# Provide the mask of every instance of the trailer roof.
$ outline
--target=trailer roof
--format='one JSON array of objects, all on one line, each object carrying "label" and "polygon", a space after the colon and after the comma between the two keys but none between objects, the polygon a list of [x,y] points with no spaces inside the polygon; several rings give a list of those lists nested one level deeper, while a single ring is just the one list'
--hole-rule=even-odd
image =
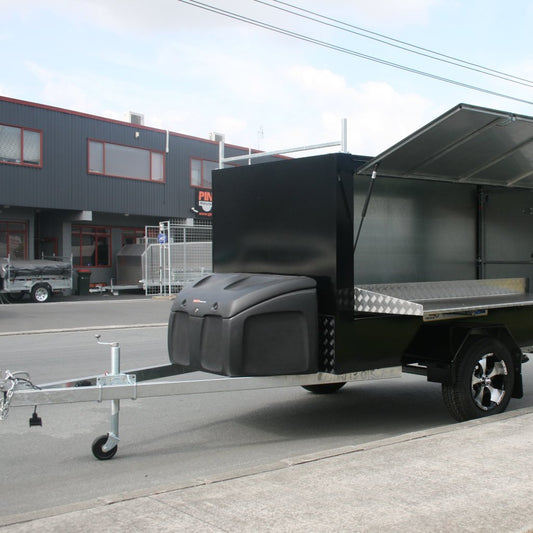
[{"label": "trailer roof", "polygon": [[377,167],[377,175],[404,178],[428,179],[451,182],[496,185],[511,187],[533,188],[533,117],[464,104],[459,104],[450,110],[371,160],[358,170],[358,174],[369,174]]}]

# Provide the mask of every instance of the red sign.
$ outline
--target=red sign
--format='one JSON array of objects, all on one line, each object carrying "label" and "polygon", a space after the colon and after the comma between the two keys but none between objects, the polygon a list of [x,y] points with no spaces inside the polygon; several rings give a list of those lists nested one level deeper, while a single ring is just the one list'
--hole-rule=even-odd
[{"label": "red sign", "polygon": [[201,189],[197,191],[197,202],[196,209],[199,216],[207,217],[211,217],[212,215],[213,197],[212,190],[203,190]]}]

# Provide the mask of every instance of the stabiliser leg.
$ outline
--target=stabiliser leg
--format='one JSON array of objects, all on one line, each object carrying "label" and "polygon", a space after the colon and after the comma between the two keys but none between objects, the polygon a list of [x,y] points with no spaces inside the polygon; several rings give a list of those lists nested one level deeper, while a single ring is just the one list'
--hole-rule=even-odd
[{"label": "stabiliser leg", "polygon": [[[119,423],[120,401],[118,398],[111,401],[110,428],[108,434],[99,437],[92,443],[92,450],[93,454],[97,459],[102,460],[111,459],[116,453],[118,449],[119,435]],[[106,375],[107,380],[113,382],[113,378],[120,376],[120,347],[119,343],[115,342],[108,343],[100,342],[100,335],[96,335],[98,344],[111,346],[111,372]]]}]

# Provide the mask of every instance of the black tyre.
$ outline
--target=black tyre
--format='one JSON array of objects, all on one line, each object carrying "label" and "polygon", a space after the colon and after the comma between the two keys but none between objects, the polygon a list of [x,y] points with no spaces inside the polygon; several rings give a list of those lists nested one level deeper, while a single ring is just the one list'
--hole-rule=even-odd
[{"label": "black tyre", "polygon": [[104,451],[103,448],[108,439],[108,435],[102,435],[93,441],[92,446],[92,452],[95,458],[99,460],[108,460],[114,457],[119,447],[116,445],[108,451]]},{"label": "black tyre", "polygon": [[510,400],[514,384],[514,366],[512,357],[508,349],[498,340],[487,337],[482,337],[468,343],[458,356],[456,368],[456,379],[453,385],[442,384],[443,398],[446,406],[454,418],[459,421],[484,417],[503,412],[506,408]]},{"label": "black tyre", "polygon": [[9,301],[14,303],[22,300],[24,296],[24,292],[14,292],[10,293],[7,293],[7,298]]},{"label": "black tyre", "polygon": [[331,394],[336,392],[344,386],[347,382],[341,382],[337,383],[329,383],[303,386],[304,389],[311,392],[315,394]]},{"label": "black tyre", "polygon": [[34,302],[39,303],[44,303],[50,300],[51,294],[51,290],[48,284],[42,283],[38,283],[32,287],[31,293],[31,297]]}]

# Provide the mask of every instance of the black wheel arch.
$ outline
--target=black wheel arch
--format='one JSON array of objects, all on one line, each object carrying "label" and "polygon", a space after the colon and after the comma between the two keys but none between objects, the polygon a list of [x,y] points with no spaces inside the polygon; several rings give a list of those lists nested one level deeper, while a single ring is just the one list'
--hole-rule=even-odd
[{"label": "black wheel arch", "polygon": [[404,358],[407,363],[419,363],[427,367],[427,380],[444,384],[454,384],[457,378],[456,368],[461,355],[471,343],[483,338],[492,338],[497,340],[505,346],[512,356],[514,368],[514,386],[512,394],[512,398],[521,398],[523,394],[522,374],[521,370],[522,358],[522,352],[509,330],[504,324],[482,324],[462,323],[433,325],[422,329],[413,341]]}]

